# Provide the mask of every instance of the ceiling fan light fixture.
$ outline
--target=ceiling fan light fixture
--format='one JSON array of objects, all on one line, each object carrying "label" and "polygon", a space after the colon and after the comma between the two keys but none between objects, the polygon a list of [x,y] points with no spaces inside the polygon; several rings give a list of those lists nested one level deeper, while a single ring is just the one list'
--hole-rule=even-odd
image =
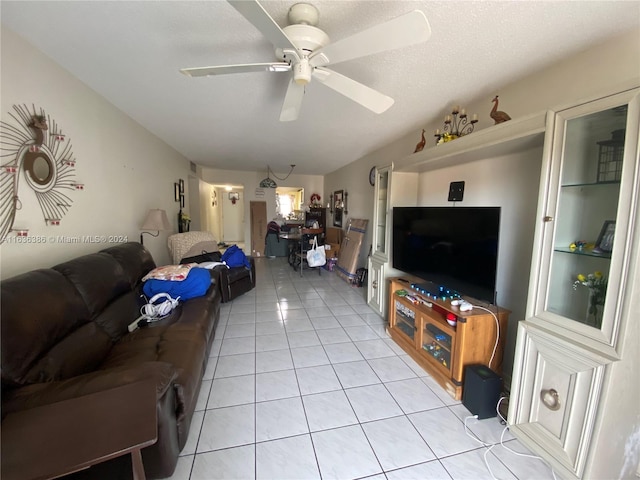
[{"label": "ceiling fan light fixture", "polygon": [[300,85],[304,85],[308,84],[311,80],[311,76],[312,70],[308,58],[305,57],[295,64],[293,69],[294,73],[294,79],[296,83]]},{"label": "ceiling fan light fixture", "polygon": [[[415,10],[371,27],[332,43],[326,33],[317,27],[320,12],[312,5],[304,3],[294,4],[289,13],[290,24],[282,29],[257,0],[227,0],[230,4],[268,39],[275,49],[275,56],[280,62],[223,65],[182,69],[182,73],[191,76],[221,75],[251,72],[276,72],[292,70],[280,115],[280,121],[286,122],[297,120],[307,85],[315,75],[320,83],[377,114],[384,112],[393,104],[393,99],[344,75],[322,67],[414,45],[428,40],[432,31],[423,11]],[[273,189],[275,184],[268,175],[263,183]]]},{"label": "ceiling fan light fixture", "polygon": [[268,176],[260,182],[259,187],[262,188],[277,188],[277,185],[275,181]]},{"label": "ceiling fan light fixture", "polygon": [[290,8],[288,14],[288,19],[291,24],[302,24],[314,26],[317,26],[319,22],[319,11],[315,6],[305,3],[297,3]]},{"label": "ceiling fan light fixture", "polygon": [[[260,181],[259,188],[277,188],[277,184],[274,180],[270,178],[270,173],[272,173],[269,166],[267,166],[267,177]],[[274,173],[274,177],[284,181],[290,176],[294,169],[296,165],[291,163],[289,173],[283,178],[277,177]]]}]

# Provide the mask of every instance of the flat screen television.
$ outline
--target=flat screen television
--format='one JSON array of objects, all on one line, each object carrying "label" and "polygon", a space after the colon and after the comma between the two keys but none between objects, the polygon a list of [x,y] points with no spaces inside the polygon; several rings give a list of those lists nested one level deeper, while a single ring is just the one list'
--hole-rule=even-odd
[{"label": "flat screen television", "polygon": [[489,303],[495,303],[496,280],[500,218],[500,207],[393,207],[393,251],[392,264],[394,268],[415,276],[438,287],[442,286],[451,292],[485,301]]}]

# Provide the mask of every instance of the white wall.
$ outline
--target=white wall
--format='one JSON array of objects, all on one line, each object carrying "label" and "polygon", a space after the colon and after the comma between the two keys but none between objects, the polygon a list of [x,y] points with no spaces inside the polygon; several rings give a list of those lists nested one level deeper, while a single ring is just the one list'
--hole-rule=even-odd
[{"label": "white wall", "polygon": [[[490,201],[504,207],[501,233],[507,235],[500,238],[500,253],[498,278],[501,304],[512,311],[505,355],[505,373],[508,379],[511,375],[516,323],[524,318],[534,223],[533,217],[538,199],[537,190],[540,172],[540,159],[528,155],[520,159],[501,158],[484,160],[458,168],[449,168],[420,174],[419,205],[447,204],[445,191],[451,181],[466,180],[465,200],[460,204],[471,205],[484,201]],[[488,128],[494,124],[489,115],[492,105],[490,101],[497,93],[500,97],[500,109],[506,111],[514,119],[551,109],[558,109],[589,98],[613,93],[634,82],[640,83],[640,31],[636,30],[563,60],[545,70],[536,72],[495,92],[488,92],[480,98],[472,99],[451,98],[451,105],[460,104],[470,113],[478,112],[480,119],[476,129]],[[380,149],[363,157],[325,177],[325,196],[337,189],[349,190],[349,217],[373,219],[373,189],[368,182],[368,173],[371,167],[387,165],[412,153],[421,136],[418,129]],[[442,119],[447,112],[443,110],[442,117],[425,119],[423,127],[429,133],[442,126]],[[371,243],[371,227],[365,240],[366,251],[360,253],[359,266],[366,266],[366,254]],[[515,283],[516,268],[523,268],[522,277]],[[522,253],[515,254],[516,245],[522,247]],[[434,194],[427,193],[435,187]]]},{"label": "white wall", "polygon": [[464,200],[455,204],[467,206],[501,206],[501,211],[497,283],[496,288],[498,305],[511,311],[503,362],[510,377],[515,345],[517,322],[524,318],[534,233],[536,209],[536,202],[531,199],[537,199],[542,155],[542,148],[537,148],[522,153],[495,158],[486,158],[470,164],[441,169],[419,176],[418,205],[439,206],[451,205],[447,200],[451,181],[465,181]]},{"label": "white wall", "polygon": [[212,207],[209,214],[210,220],[210,231],[212,231],[216,239],[219,241],[223,238],[222,229],[222,197],[226,191],[224,189],[216,187],[210,187],[214,189],[215,193],[214,199],[212,201]]},{"label": "white wall", "polygon": [[202,196],[204,192],[201,190],[200,185],[201,181],[197,177],[192,174],[190,174],[187,181],[189,198],[188,205],[189,205],[189,209],[184,208],[183,213],[188,214],[191,220],[189,225],[190,231],[197,231],[206,230],[206,218],[203,214]]},{"label": "white wall", "polygon": [[[234,188],[231,192],[225,191],[221,196],[220,201],[222,208],[222,240],[226,243],[232,243],[243,242],[247,243],[248,239],[244,237],[245,227],[245,223],[249,221],[249,217],[245,217],[245,193],[243,188]],[[229,198],[229,193],[238,193],[240,198],[234,204]]]},{"label": "white wall", "polygon": [[[251,201],[265,201],[267,205],[267,220],[269,221],[276,216],[275,189],[262,189],[258,187],[261,180],[266,177],[266,169],[262,172],[255,172],[224,170],[202,167],[201,178],[206,182],[217,185],[224,184],[240,185],[244,187],[243,195],[244,231],[245,245],[249,245],[251,240],[250,223],[250,214],[249,210]],[[315,192],[322,194],[324,185],[324,178],[319,175],[302,175],[293,173],[285,181],[275,180],[279,187],[299,187],[304,188],[305,196],[305,201],[308,205],[311,194]],[[283,178],[288,173],[275,171],[276,175]],[[220,202],[220,195],[227,195],[223,190],[218,192],[218,198]],[[322,200],[325,204],[328,198],[323,196]]]},{"label": "white wall", "polygon": [[85,186],[84,191],[74,191],[67,194],[74,202],[58,227],[46,226],[34,194],[21,177],[18,192],[23,208],[17,212],[14,227],[28,229],[31,239],[43,238],[43,243],[18,244],[6,242],[0,246],[2,279],[36,268],[51,266],[83,254],[109,247],[113,243],[63,243],[58,237],[76,238],[98,235],[123,237],[131,241],[139,241],[141,225],[149,208],[166,209],[174,232],[162,232],[158,238],[145,235],[144,242],[159,265],[170,262],[165,238],[177,231],[178,204],[174,202],[173,184],[180,178],[188,180],[190,162],[149,132],[4,26],[1,30],[1,65],[2,77],[0,110],[2,122],[15,122],[8,116],[14,105],[35,105],[53,118],[71,142],[76,160],[76,180]]}]

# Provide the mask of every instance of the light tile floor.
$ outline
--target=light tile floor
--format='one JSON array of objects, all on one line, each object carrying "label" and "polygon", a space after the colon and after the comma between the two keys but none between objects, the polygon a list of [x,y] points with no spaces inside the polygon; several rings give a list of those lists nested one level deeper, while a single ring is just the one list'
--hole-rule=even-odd
[{"label": "light tile floor", "polygon": [[[302,278],[281,258],[256,258],[257,288],[222,307],[220,319],[187,444],[181,455],[172,480],[265,479],[345,479],[368,478],[376,480],[433,479],[531,479],[554,478],[550,469],[542,460],[518,456],[500,445],[490,447],[473,440],[465,431],[465,418],[471,414],[460,402],[454,400],[386,335],[384,321],[367,306],[362,289],[352,287],[333,273],[325,271],[319,277],[316,270],[305,271]],[[468,432],[488,444],[498,443],[504,428],[496,418],[480,420],[467,419]],[[506,431],[503,444],[513,451],[530,453]]]}]

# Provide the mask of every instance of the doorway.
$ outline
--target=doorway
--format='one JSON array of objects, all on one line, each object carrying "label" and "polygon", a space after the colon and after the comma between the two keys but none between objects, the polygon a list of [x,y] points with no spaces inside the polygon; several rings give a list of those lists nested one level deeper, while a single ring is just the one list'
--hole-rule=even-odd
[{"label": "doorway", "polygon": [[210,184],[210,188],[209,192],[204,192],[202,196],[208,208],[207,226],[209,231],[213,233],[217,241],[229,244],[236,244],[244,249],[245,235],[245,215],[244,190],[243,186],[235,185],[230,185]]},{"label": "doorway", "polygon": [[276,187],[276,215],[285,219],[296,219],[300,217],[304,208],[304,188],[300,187]]},{"label": "doorway", "polygon": [[251,256],[264,256],[265,240],[267,229],[267,203],[264,201],[250,201],[250,214],[251,236]]}]

